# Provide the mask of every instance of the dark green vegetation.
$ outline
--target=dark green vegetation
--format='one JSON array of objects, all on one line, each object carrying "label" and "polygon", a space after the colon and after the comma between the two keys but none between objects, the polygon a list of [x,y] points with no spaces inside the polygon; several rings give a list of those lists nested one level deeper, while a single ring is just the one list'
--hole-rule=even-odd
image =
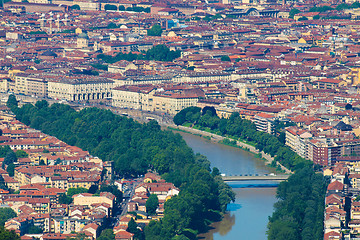
[{"label": "dark green vegetation", "polygon": [[157,209],[159,205],[159,201],[157,195],[155,194],[151,194],[146,202],[146,210],[149,215],[155,215],[156,213],[156,209]]},{"label": "dark green vegetation", "polygon": [[304,167],[291,176],[290,176],[288,181],[281,182],[277,190],[277,198],[280,200],[274,205],[275,211],[269,219],[268,232],[268,240],[281,240],[289,239],[294,240],[323,239],[323,231],[324,203],[324,199],[327,184],[322,175],[316,174],[311,167]]},{"label": "dark green vegetation", "polygon": [[7,207],[8,208],[0,208],[0,239],[3,240],[20,240],[20,236],[15,233],[15,231],[9,231],[4,228],[4,225],[6,221],[17,216],[17,215],[12,209]]},{"label": "dark green vegetation", "polygon": [[80,6],[76,4],[70,7],[72,11],[73,10],[80,10]]},{"label": "dark green vegetation", "polygon": [[295,15],[301,12],[301,11],[295,8],[294,8],[290,10],[289,14],[289,18],[292,18],[293,19]]},{"label": "dark green vegetation", "polygon": [[336,7],[336,11],[337,10],[341,11],[339,10],[351,9],[360,8],[360,3],[358,2],[353,2],[355,3],[350,4],[352,5],[344,3],[340,4]]},{"label": "dark green vegetation", "polygon": [[332,10],[334,9],[328,6],[322,6],[320,7],[314,7],[309,10],[309,12],[321,12],[319,13],[325,12],[331,10]]},{"label": "dark green vegetation", "polygon": [[[326,187],[326,182],[322,175],[315,173],[312,162],[304,159],[284,145],[283,140],[283,135],[277,134],[279,137],[262,132],[256,130],[256,126],[250,121],[241,118],[238,113],[232,114],[229,119],[221,119],[217,116],[214,108],[210,107],[206,107],[203,109],[196,107],[189,107],[179,112],[174,118],[174,123],[178,125],[189,125],[195,128],[231,138],[237,140],[244,141],[269,154],[277,161],[289,169],[295,172],[287,181],[281,183],[278,189],[277,196],[279,200],[275,205],[275,211],[270,219],[268,227],[268,239],[272,240],[293,239],[305,240],[308,239],[323,239],[323,222],[324,202]],[[280,128],[292,124],[275,122],[276,133],[280,132]],[[227,140],[230,146],[235,141]]]},{"label": "dark green vegetation", "polygon": [[229,61],[230,63],[231,60],[229,56],[225,55],[223,56],[221,56],[221,61]]},{"label": "dark green vegetation", "polygon": [[106,4],[104,8],[106,10],[113,10],[117,11],[118,9],[116,5]]},{"label": "dark green vegetation", "polygon": [[178,51],[173,51],[168,48],[167,46],[163,45],[156,45],[144,53],[135,54],[130,52],[131,53],[119,53],[115,56],[114,57],[109,55],[104,54],[100,54],[96,57],[107,63],[113,63],[117,62],[121,60],[133,61],[134,60],[146,60],[167,61],[172,61],[177,58],[181,56],[181,52],[177,50]]},{"label": "dark green vegetation", "polygon": [[161,36],[162,32],[161,26],[158,24],[153,25],[150,29],[147,30],[147,35],[150,36]]},{"label": "dark green vegetation", "polygon": [[134,234],[134,239],[139,240],[144,240],[145,238],[144,232],[139,229],[137,224],[133,218],[131,218],[130,222],[129,220],[127,231]]},{"label": "dark green vegetation", "polygon": [[115,234],[114,234],[112,229],[106,229],[102,231],[100,236],[96,239],[101,240],[115,240]]},{"label": "dark green vegetation", "polygon": [[0,229],[0,239],[5,240],[19,240],[21,239],[20,236],[15,233],[15,231],[9,231],[5,229],[5,228],[1,226]]},{"label": "dark green vegetation", "polygon": [[177,125],[187,125],[187,123],[194,125],[194,128],[214,133],[220,135],[230,137],[230,138],[246,142],[260,150],[274,157],[275,155],[275,160],[279,162],[290,170],[295,170],[303,168],[305,166],[312,166],[311,162],[302,158],[295,153],[282,143],[280,141],[276,136],[263,132],[257,131],[255,124],[248,120],[241,118],[238,113],[233,113],[229,119],[219,118],[216,114],[215,109],[208,107],[203,109],[196,107],[189,107],[179,112],[174,118],[174,123]]},{"label": "dark green vegetation", "polygon": [[62,204],[71,204],[73,200],[72,196],[78,194],[83,193],[87,193],[88,191],[88,189],[84,188],[69,188],[66,194],[61,194],[59,197],[59,203]]},{"label": "dark green vegetation", "polygon": [[147,169],[152,169],[161,174],[164,179],[180,188],[180,193],[166,202],[165,207],[165,217],[160,221],[151,223],[145,230],[146,239],[154,240],[159,239],[165,240],[172,239],[177,235],[189,238],[195,239],[197,232],[207,231],[207,226],[210,222],[221,219],[221,212],[225,210],[227,204],[234,200],[235,196],[230,187],[223,182],[217,171],[211,172],[203,158],[193,153],[179,134],[175,134],[170,131],[162,131],[156,121],[151,121],[145,124],[141,124],[131,119],[113,114],[111,111],[94,108],[87,108],[77,112],[66,105],[54,103],[50,108],[44,100],[33,105],[27,104],[20,108],[13,104],[11,109],[16,115],[17,119],[32,127],[54,136],[72,145],[77,146],[106,161],[114,161],[116,173],[121,176],[135,176],[146,173]]},{"label": "dark green vegetation", "polygon": [[5,222],[10,219],[16,217],[17,215],[12,209],[7,207],[8,208],[0,208],[0,226],[4,226]]}]

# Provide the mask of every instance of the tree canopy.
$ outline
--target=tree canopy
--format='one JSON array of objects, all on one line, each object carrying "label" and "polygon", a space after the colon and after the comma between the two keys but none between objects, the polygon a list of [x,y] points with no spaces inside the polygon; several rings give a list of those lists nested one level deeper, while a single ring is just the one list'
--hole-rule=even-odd
[{"label": "tree canopy", "polygon": [[153,25],[150,29],[147,30],[147,35],[150,36],[161,36],[162,32],[161,26],[158,24]]},{"label": "tree canopy", "polygon": [[292,18],[293,19],[295,15],[301,12],[301,11],[295,8],[294,8],[290,10],[289,14],[289,18]]},{"label": "tree canopy", "polygon": [[156,213],[156,209],[157,209],[159,205],[159,201],[157,195],[155,194],[151,194],[147,200],[146,203],[146,212],[150,215],[155,215]]},{"label": "tree canopy", "polygon": [[0,208],[0,225],[1,227],[4,226],[5,222],[10,219],[16,217],[17,215],[11,208],[7,207],[3,208]]},{"label": "tree canopy", "polygon": [[9,107],[11,109],[18,106],[18,102],[15,95],[13,94],[11,94],[8,98],[7,103],[7,107]]},{"label": "tree canopy", "polygon": [[[175,235],[189,234],[193,236],[197,233],[205,230],[210,222],[219,219],[227,204],[235,200],[234,195],[228,185],[223,182],[221,178],[212,176],[207,159],[197,157],[180,135],[169,131],[163,131],[156,121],[141,124],[131,119],[113,114],[112,111],[95,108],[86,108],[80,111],[76,111],[66,105],[56,103],[42,108],[30,104],[26,104],[20,108],[14,108],[17,119],[30,126],[52,135],[69,144],[77,146],[106,161],[114,161],[115,172],[119,176],[136,176],[144,174],[150,169],[159,173],[167,182],[171,182],[180,189],[180,194],[166,201],[163,221],[151,224],[146,228],[145,233],[147,239],[154,239],[171,240]],[[62,195],[59,200],[65,198],[70,196]],[[159,230],[162,235],[155,236]]]},{"label": "tree canopy", "polygon": [[100,235],[97,239],[98,240],[115,240],[115,234],[114,234],[112,229],[106,229],[102,231]]},{"label": "tree canopy", "polygon": [[15,233],[15,232],[14,230],[10,231],[9,231],[2,226],[0,228],[0,239],[5,240],[19,240],[21,239],[19,235]]},{"label": "tree canopy", "polygon": [[146,60],[167,61],[172,61],[177,58],[181,56],[181,52],[178,50],[174,51],[169,49],[166,45],[160,44],[153,47],[144,53],[136,54],[130,52],[128,53],[123,53],[121,52],[114,56],[112,56],[104,54],[100,54],[96,57],[107,63],[113,63],[117,62],[121,60],[131,61],[136,60]]}]

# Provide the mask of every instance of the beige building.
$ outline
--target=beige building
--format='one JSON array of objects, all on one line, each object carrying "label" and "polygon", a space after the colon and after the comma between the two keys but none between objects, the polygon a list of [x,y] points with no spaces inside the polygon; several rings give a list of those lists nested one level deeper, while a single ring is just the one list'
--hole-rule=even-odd
[{"label": "beige building", "polygon": [[41,77],[24,73],[19,73],[15,75],[15,90],[14,88],[15,93],[27,95],[32,96],[30,95],[42,97],[47,97],[47,87],[48,85],[47,80]]},{"label": "beige building", "polygon": [[199,89],[191,89],[169,90],[165,90],[161,88],[157,89],[151,85],[144,85],[142,86],[123,86],[112,89],[112,104],[114,107],[125,108],[139,109],[147,111],[154,111],[163,112],[171,114],[175,114],[185,108],[192,106],[196,106],[199,98],[204,96],[204,92]]},{"label": "beige building", "polygon": [[133,86],[123,86],[112,89],[112,104],[114,107],[135,109],[148,110],[149,108],[149,96],[152,96],[155,91],[155,87],[151,85],[136,86],[132,85]]},{"label": "beige building", "polygon": [[98,204],[105,203],[110,205],[110,208],[113,208],[114,204],[115,196],[112,194],[107,192],[103,192],[99,194],[101,195],[99,196],[94,196],[93,194],[85,193],[81,193],[73,196],[74,201],[74,205],[90,206],[93,204]]},{"label": "beige building", "polygon": [[89,78],[85,79],[66,79],[59,81],[52,81],[48,83],[48,95],[50,98],[67,100],[70,101],[78,101],[95,100],[99,100],[111,97],[111,89],[113,86],[113,81],[104,79],[96,78]]},{"label": "beige building", "polygon": [[149,98],[149,105],[150,111],[154,111],[165,112],[171,114],[175,114],[182,110],[183,109],[192,106],[196,106],[197,102],[198,102],[199,96],[195,94],[179,93],[169,93],[165,92],[163,93],[159,93],[153,96],[153,99]]},{"label": "beige building", "polygon": [[108,66],[108,71],[112,73],[123,73],[128,70],[136,70],[139,68],[133,63],[129,62],[125,60],[124,60],[117,62]]},{"label": "beige building", "polygon": [[62,217],[60,218],[53,218],[54,230],[55,233],[58,233],[69,234],[73,232],[79,232],[86,226],[88,222],[87,220],[79,219],[75,217]]}]

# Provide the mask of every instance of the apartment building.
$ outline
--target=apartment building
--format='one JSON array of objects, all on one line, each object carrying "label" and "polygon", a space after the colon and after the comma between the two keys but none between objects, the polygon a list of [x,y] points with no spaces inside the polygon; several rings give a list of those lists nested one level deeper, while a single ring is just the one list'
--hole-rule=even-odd
[{"label": "apartment building", "polygon": [[285,137],[286,135],[286,142],[285,144],[287,145],[301,157],[309,159],[310,157],[308,156],[310,152],[308,148],[308,141],[312,136],[312,134],[307,131],[303,129],[301,129],[295,126],[291,126],[291,127],[286,128]]},{"label": "apartment building", "polygon": [[151,97],[154,93],[155,91],[155,87],[151,85],[140,85],[136,86],[132,85],[134,86],[123,86],[117,87],[112,89],[112,104],[114,107],[127,108],[135,109],[148,110],[149,108],[149,95],[151,99]]},{"label": "apartment building", "polygon": [[48,86],[48,95],[50,98],[67,100],[70,101],[76,101],[99,100],[109,98],[111,97],[111,89],[113,86],[113,81],[100,78],[94,78],[90,78],[76,79],[64,79],[57,81],[49,81]]},{"label": "apartment building", "polygon": [[19,73],[15,75],[15,87],[14,89],[15,93],[20,94],[28,95],[30,96],[47,97],[48,93],[48,83],[46,79],[42,77],[25,73]]},{"label": "apartment building", "polygon": [[272,134],[274,130],[274,126],[273,121],[274,123],[275,118],[273,115],[265,113],[258,113],[253,117],[253,121],[255,124],[258,131],[262,131],[267,133]]}]

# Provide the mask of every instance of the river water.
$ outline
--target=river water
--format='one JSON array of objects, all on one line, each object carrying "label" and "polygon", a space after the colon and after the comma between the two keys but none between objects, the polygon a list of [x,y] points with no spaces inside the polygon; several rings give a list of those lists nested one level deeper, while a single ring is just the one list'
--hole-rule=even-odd
[{"label": "river water", "polygon": [[[266,234],[268,218],[273,212],[273,205],[276,201],[276,187],[277,183],[271,182],[266,182],[248,181],[246,182],[230,182],[229,184],[233,189],[236,194],[236,198],[235,202],[228,205],[228,211],[223,220],[212,225],[213,229],[206,233],[199,236],[200,239],[211,240],[263,240],[267,239]],[[232,147],[212,142],[201,137],[186,133],[181,132],[181,134],[189,146],[193,149],[195,153],[200,153],[206,156],[210,161],[212,167],[217,167],[221,172],[227,175],[262,174],[271,173],[272,169],[265,166],[264,161],[254,157],[251,153]]]}]

